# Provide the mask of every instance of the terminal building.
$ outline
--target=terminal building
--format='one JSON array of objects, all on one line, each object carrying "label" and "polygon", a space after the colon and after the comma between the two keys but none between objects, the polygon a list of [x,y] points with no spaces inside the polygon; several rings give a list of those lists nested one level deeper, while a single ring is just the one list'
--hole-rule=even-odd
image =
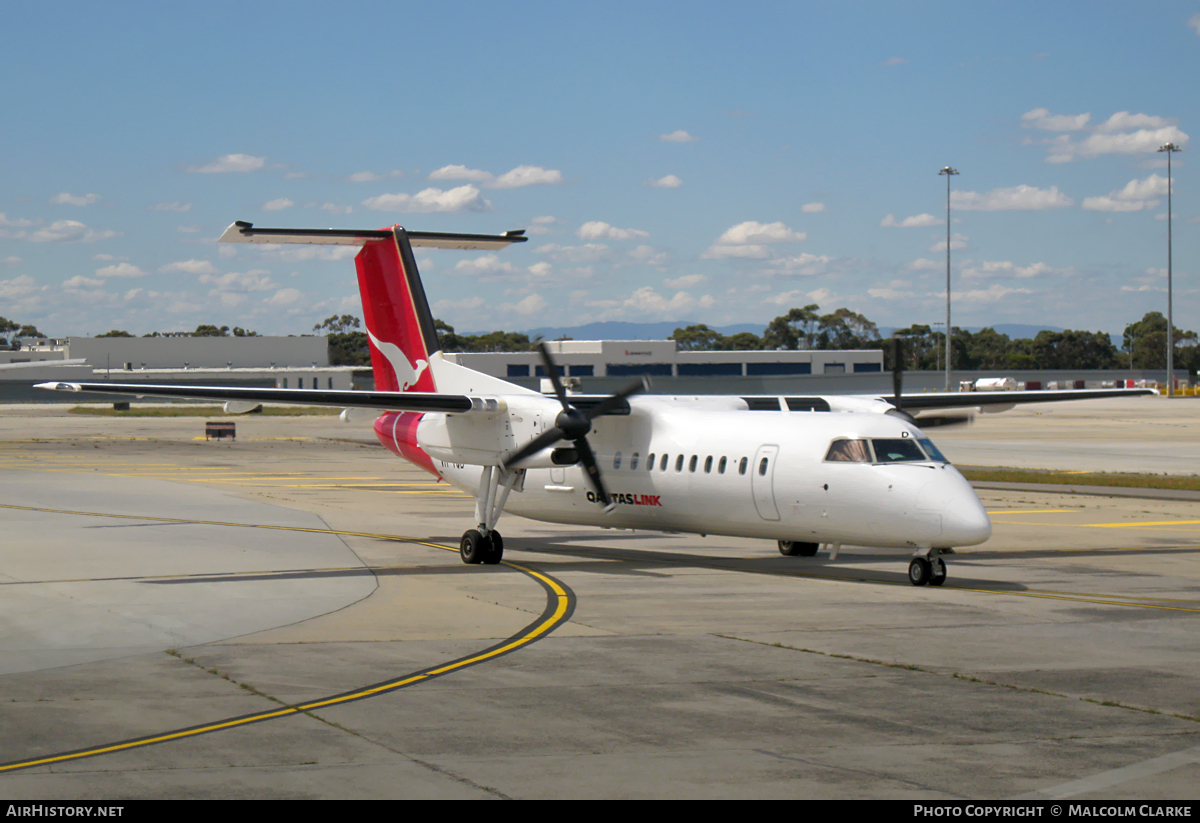
[{"label": "terminal building", "polygon": [[[32,384],[45,381],[174,383],[255,387],[308,388],[344,390],[373,388],[370,369],[329,365],[328,341],[325,336],[275,337],[218,337],[164,336],[156,337],[73,337],[58,339],[21,339],[21,349],[0,353],[0,384],[0,402],[80,402],[80,396],[33,390]],[[107,400],[103,395],[90,395],[87,400]]]},{"label": "terminal building", "polygon": [[[675,378],[787,377],[878,373],[882,371],[883,355],[882,350],[679,351],[674,340],[628,341],[547,341],[547,347],[566,376],[586,378],[643,376]],[[448,353],[447,358],[474,370],[505,379],[545,377],[545,371],[538,352]]]}]

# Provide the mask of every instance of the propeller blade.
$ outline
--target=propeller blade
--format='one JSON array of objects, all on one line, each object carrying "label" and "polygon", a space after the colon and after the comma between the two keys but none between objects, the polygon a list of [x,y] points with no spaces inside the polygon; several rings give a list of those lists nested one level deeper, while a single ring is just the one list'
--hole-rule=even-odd
[{"label": "propeller blade", "polygon": [[520,448],[500,458],[500,464],[502,468],[506,468],[525,459],[563,439],[565,433],[556,426],[548,429]]},{"label": "propeller blade", "polygon": [[594,455],[585,437],[572,441],[578,452],[580,462],[583,466],[588,479],[595,491],[606,512],[612,512],[615,508],[615,504],[611,500],[604,486]]},{"label": "propeller blade", "polygon": [[585,413],[588,419],[592,420],[610,411],[631,395],[648,390],[649,382],[647,378],[643,376],[615,394],[609,397]]},{"label": "propeller blade", "polygon": [[557,367],[550,355],[548,348],[544,342],[538,342],[538,349],[545,368],[554,389],[556,395],[564,410],[568,409],[568,405],[565,389],[561,382],[559,372]]}]

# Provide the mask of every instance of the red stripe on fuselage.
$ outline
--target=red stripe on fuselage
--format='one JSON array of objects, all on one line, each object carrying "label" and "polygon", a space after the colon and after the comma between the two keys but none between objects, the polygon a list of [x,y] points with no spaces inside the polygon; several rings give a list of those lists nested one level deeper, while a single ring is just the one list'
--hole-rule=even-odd
[{"label": "red stripe on fuselage", "polygon": [[442,479],[430,456],[423,451],[417,443],[416,435],[418,425],[424,413],[404,412],[385,412],[374,422],[374,430],[377,438],[381,444],[399,456]]}]

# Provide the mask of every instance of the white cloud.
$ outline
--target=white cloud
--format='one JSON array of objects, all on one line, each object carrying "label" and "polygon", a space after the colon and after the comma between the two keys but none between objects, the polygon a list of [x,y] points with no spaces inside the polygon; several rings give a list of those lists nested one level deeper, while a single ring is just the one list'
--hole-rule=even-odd
[{"label": "white cloud", "polygon": [[1198,13],[1189,18],[1187,25],[1195,30],[1198,35],[1200,35],[1200,13]]},{"label": "white cloud", "polygon": [[669,261],[669,255],[665,252],[661,252],[651,246],[642,244],[629,252],[628,257],[633,263],[657,266],[665,266]]},{"label": "white cloud", "polygon": [[84,195],[73,195],[67,192],[63,192],[50,199],[50,203],[62,205],[86,206],[95,202],[100,199],[99,195],[92,193]]},{"label": "white cloud", "polygon": [[606,256],[609,248],[604,244],[590,243],[579,246],[567,246],[551,243],[539,247],[533,250],[535,254],[542,254],[549,255],[556,263],[569,263],[573,264],[595,262]]},{"label": "white cloud", "polygon": [[265,202],[261,207],[262,209],[270,211],[283,210],[294,206],[296,204],[292,200],[285,198],[278,198]]},{"label": "white cloud", "polygon": [[379,174],[369,171],[363,171],[352,174],[347,178],[348,181],[356,183],[377,182],[389,178],[396,178],[403,177],[403,172],[399,170],[393,170],[385,174]]},{"label": "white cloud", "polygon": [[825,255],[816,255],[808,253],[803,253],[796,256],[780,258],[772,261],[771,266],[763,271],[763,274],[793,276],[810,276],[825,273],[827,265],[835,259]]},{"label": "white cloud", "polygon": [[701,255],[701,259],[742,258],[765,258],[772,255],[765,244],[783,242],[798,242],[806,239],[806,233],[796,232],[779,221],[769,224],[763,224],[756,221],[747,221],[736,225],[725,231],[710,248]]},{"label": "white cloud", "polygon": [[1037,108],[1022,115],[1021,119],[1023,127],[1027,128],[1031,127],[1049,131],[1071,131],[1083,129],[1088,123],[1090,119],[1090,113],[1075,115],[1052,115],[1046,108]]},{"label": "white cloud", "polygon": [[805,203],[801,208],[802,212],[809,213],[819,213],[827,211],[825,204],[820,202]]},{"label": "white cloud", "polygon": [[1009,261],[964,261],[964,265],[961,271],[962,276],[969,279],[999,276],[1022,278],[1028,278],[1051,274],[1060,274],[1067,270],[1053,268],[1042,262],[1034,263],[1028,266],[1018,266]]},{"label": "white cloud", "polygon": [[415,195],[400,194],[385,194],[362,201],[362,205],[373,210],[418,213],[451,213],[467,211],[492,211],[492,204],[481,196],[480,190],[472,185],[465,185],[445,191],[435,188],[428,188]]},{"label": "white cloud", "polygon": [[148,209],[153,211],[184,212],[188,212],[192,207],[192,203],[184,203],[180,201],[174,201],[170,203],[165,202],[156,204]]},{"label": "white cloud", "polygon": [[296,288],[285,288],[277,291],[272,297],[265,301],[267,304],[277,306],[288,306],[298,301],[302,295]]},{"label": "white cloud", "polygon": [[[358,246],[339,246],[262,244],[259,248],[264,257],[275,258],[287,262],[295,262],[311,260],[336,261],[354,257],[359,251]],[[218,252],[225,256],[225,250],[234,247],[221,245]]]},{"label": "white cloud", "polygon": [[[950,246],[952,250],[967,248],[966,247],[970,237],[961,234],[955,233],[952,237]],[[945,252],[946,248],[946,242],[944,239],[927,249],[932,252],[937,251]]]},{"label": "white cloud", "polygon": [[265,163],[265,157],[256,157],[241,153],[225,155],[203,166],[190,166],[187,171],[193,173],[220,173],[237,172],[241,173],[255,171],[261,169]]},{"label": "white cloud", "polygon": [[[1090,128],[1091,134],[1079,141],[1073,140],[1071,134],[1062,133],[1049,140],[1025,142],[1040,142],[1048,146],[1046,162],[1063,163],[1110,154],[1132,154],[1153,152],[1168,141],[1184,146],[1190,138],[1172,123],[1172,119],[1161,116],[1121,111],[1115,113],[1102,123]],[[1057,126],[1060,131],[1088,129],[1085,115],[1050,115],[1046,109],[1036,109],[1022,116],[1024,123],[1046,129]]]},{"label": "white cloud", "polygon": [[905,64],[909,62],[908,59],[900,57],[893,57],[879,64],[884,67],[890,67]]},{"label": "white cloud", "polygon": [[216,269],[210,261],[191,259],[190,260],[174,262],[160,267],[157,271],[161,273],[211,274],[216,273]]},{"label": "white cloud", "polygon": [[464,165],[447,165],[432,172],[429,176],[429,180],[462,180],[474,182],[484,182],[491,181],[495,175],[483,170],[468,168]]},{"label": "white cloud", "polygon": [[[996,302],[1014,294],[1033,294],[1032,290],[1024,288],[1011,288],[998,284],[994,284],[985,290],[972,290],[964,292],[952,292],[952,299],[956,302],[966,301],[966,302],[989,303]],[[944,291],[941,296],[944,297]]]},{"label": "white cloud", "polygon": [[0,259],[0,266],[7,267],[13,267],[19,265],[22,261],[22,259],[11,255],[4,258]]},{"label": "white cloud", "polygon": [[802,241],[806,239],[806,234],[796,232],[780,221],[767,224],[762,224],[755,221],[747,221],[736,225],[725,231],[717,240],[717,244],[751,244]]},{"label": "white cloud", "polygon": [[29,275],[24,275],[8,280],[0,280],[0,299],[12,299],[22,297],[40,289],[36,282]]},{"label": "white cloud", "polygon": [[1005,210],[1040,210],[1074,205],[1073,199],[1060,192],[1055,185],[1046,189],[1025,185],[1019,185],[1014,187],[993,189],[983,194],[972,191],[954,191],[951,195],[952,207],[965,210],[982,210],[986,211]]},{"label": "white cloud", "polygon": [[514,188],[532,185],[550,185],[561,184],[563,181],[561,172],[557,170],[549,170],[541,167],[528,165],[521,165],[500,176],[486,185],[490,188]]},{"label": "white cloud", "polygon": [[201,225],[177,225],[177,231],[183,233],[197,233],[201,231]]},{"label": "white cloud", "polygon": [[659,140],[667,142],[682,143],[698,141],[700,138],[696,137],[683,130],[677,130],[667,134],[660,135]]},{"label": "white cloud", "polygon": [[489,254],[470,260],[460,260],[454,268],[457,273],[472,275],[503,274],[513,274],[518,270],[509,262],[503,261],[495,254]]},{"label": "white cloud", "polygon": [[801,303],[815,302],[819,304],[827,301],[835,295],[831,290],[824,288],[819,288],[813,291],[793,290],[765,298],[762,302],[782,306],[797,305]]},{"label": "white cloud", "polygon": [[936,225],[942,222],[940,218],[927,213],[907,217],[897,223],[893,214],[889,213],[880,223],[880,227],[926,227]]},{"label": "white cloud", "polygon": [[669,174],[661,178],[646,180],[644,184],[652,187],[665,188],[677,188],[682,186],[683,182],[680,178],[673,174]]},{"label": "white cloud", "polygon": [[923,258],[920,258],[907,264],[906,268],[916,271],[921,270],[925,270],[938,269],[944,267],[944,261],[939,262]]},{"label": "white cloud", "polygon": [[545,310],[549,305],[546,300],[537,294],[531,294],[515,304],[507,303],[500,306],[500,311],[513,312],[526,316],[537,314]]},{"label": "white cloud", "polygon": [[[66,220],[53,222],[49,227],[28,234],[26,239],[35,242],[92,242],[117,236],[118,232],[109,230],[101,231],[96,231],[77,221]],[[26,236],[23,232],[17,236]]]},{"label": "white cloud", "polygon": [[1168,183],[1167,178],[1152,174],[1144,180],[1135,179],[1128,182],[1121,190],[1111,192],[1106,196],[1088,197],[1083,201],[1082,208],[1090,210],[1110,212],[1124,212],[1139,211],[1157,206],[1159,201],[1154,197],[1167,194]]},{"label": "white cloud", "polygon": [[538,216],[533,218],[531,222],[535,224],[552,224],[558,221],[556,217],[545,215],[547,216]]},{"label": "white cloud", "polygon": [[601,221],[590,221],[582,225],[577,231],[577,236],[585,240],[610,239],[616,240],[641,239],[649,237],[649,233],[645,231],[636,229],[620,229]]},{"label": "white cloud", "polygon": [[[248,271],[244,273],[231,272],[221,275],[202,274],[199,278],[199,282],[213,287],[209,294],[216,294],[222,292],[242,292],[265,291],[279,288],[279,285],[266,276],[269,272],[260,269]],[[292,289],[283,291],[296,291]]]},{"label": "white cloud", "polygon": [[130,278],[147,276],[147,272],[142,271],[141,269],[126,262],[119,263],[99,268],[95,272],[98,277],[105,278]]},{"label": "white cloud", "polygon": [[700,274],[691,274],[672,279],[666,279],[662,282],[669,288],[676,289],[687,289],[698,285],[708,280],[707,276]]},{"label": "white cloud", "polygon": [[353,212],[353,208],[350,206],[346,206],[335,204],[331,202],[327,202],[320,207],[321,209],[334,214],[349,214]]},{"label": "white cloud", "polygon": [[437,301],[433,306],[434,312],[441,314],[449,310],[474,310],[486,304],[483,298],[478,296],[473,296],[459,301],[443,300]]},{"label": "white cloud", "polygon": [[95,279],[79,275],[62,282],[62,288],[69,291],[76,291],[85,288],[90,288],[94,289],[104,285],[105,281],[102,279]]},{"label": "white cloud", "polygon": [[35,225],[35,221],[22,218],[12,220],[8,219],[4,213],[0,213],[0,227],[26,228]]}]

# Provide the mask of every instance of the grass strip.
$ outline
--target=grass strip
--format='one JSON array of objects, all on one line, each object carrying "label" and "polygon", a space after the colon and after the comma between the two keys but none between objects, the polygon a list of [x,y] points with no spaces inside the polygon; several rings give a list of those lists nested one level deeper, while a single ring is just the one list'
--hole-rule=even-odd
[{"label": "grass strip", "polygon": [[1086,486],[1124,487],[1174,490],[1200,490],[1200,475],[1169,475],[1162,474],[1062,471],[998,467],[958,466],[960,472],[970,481],[1000,482]]}]

